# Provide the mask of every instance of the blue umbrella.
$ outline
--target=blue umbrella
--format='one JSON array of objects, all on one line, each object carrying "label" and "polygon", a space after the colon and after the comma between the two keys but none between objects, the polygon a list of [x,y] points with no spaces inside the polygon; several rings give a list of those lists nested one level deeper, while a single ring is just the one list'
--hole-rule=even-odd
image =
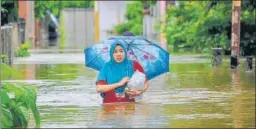
[{"label": "blue umbrella", "polygon": [[149,80],[155,77],[164,73],[169,72],[169,53],[154,43],[147,39],[143,37],[137,36],[115,36],[101,42],[97,44],[91,46],[85,49],[85,66],[92,68],[98,71],[100,70],[104,63],[110,60],[109,50],[110,50],[111,43],[115,42],[117,40],[126,43],[128,51],[128,58],[132,60],[134,60],[140,63],[144,69],[147,77]]}]

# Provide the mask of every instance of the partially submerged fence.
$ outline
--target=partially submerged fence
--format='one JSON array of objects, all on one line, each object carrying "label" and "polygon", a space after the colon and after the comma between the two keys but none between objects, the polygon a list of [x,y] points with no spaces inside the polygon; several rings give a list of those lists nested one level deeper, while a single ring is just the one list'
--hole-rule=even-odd
[{"label": "partially submerged fence", "polygon": [[19,25],[16,23],[11,23],[4,26],[1,26],[1,43],[0,47],[1,51],[0,56],[1,54],[1,61],[4,63],[11,65],[13,62],[14,55],[14,51],[18,48],[21,43],[21,36],[18,35],[22,34],[18,32],[20,32]]}]

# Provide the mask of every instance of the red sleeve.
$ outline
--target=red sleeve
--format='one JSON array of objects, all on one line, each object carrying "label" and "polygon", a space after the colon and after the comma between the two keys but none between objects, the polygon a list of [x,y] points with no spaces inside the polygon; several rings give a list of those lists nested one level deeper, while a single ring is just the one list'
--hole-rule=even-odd
[{"label": "red sleeve", "polygon": [[136,61],[134,61],[133,65],[134,63],[134,71],[138,70],[139,71],[145,74],[144,70],[140,64]]},{"label": "red sleeve", "polygon": [[[134,70],[135,72],[137,70],[145,74],[145,72],[143,68],[140,64],[141,63],[139,63],[136,61],[133,62]],[[146,79],[147,81],[147,78]]]},{"label": "red sleeve", "polygon": [[95,83],[98,85],[106,85],[108,83],[104,80],[100,80]]}]

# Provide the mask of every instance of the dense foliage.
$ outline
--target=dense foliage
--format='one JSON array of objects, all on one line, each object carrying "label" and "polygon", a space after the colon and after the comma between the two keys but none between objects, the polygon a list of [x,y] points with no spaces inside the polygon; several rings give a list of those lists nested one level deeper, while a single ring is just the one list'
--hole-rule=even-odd
[{"label": "dense foliage", "polygon": [[48,8],[55,16],[59,17],[60,15],[60,11],[64,8],[74,7],[77,8],[84,8],[93,7],[94,5],[94,1],[88,1],[90,0],[84,1],[60,1],[62,0],[56,1],[49,1],[35,0],[35,17],[38,18],[43,18],[45,16],[45,12]]},{"label": "dense foliage", "polygon": [[155,4],[156,4],[156,0],[150,0],[146,1],[134,1],[127,4],[126,10],[126,14],[125,16],[126,20],[125,22],[118,25],[114,27],[114,34],[120,35],[126,31],[128,31],[134,33],[136,35],[142,35],[143,27],[143,12],[144,8],[152,6]]},{"label": "dense foliage", "polygon": [[1,26],[2,26],[11,22],[16,22],[18,18],[18,1],[14,0],[1,0]]},{"label": "dense foliage", "polygon": [[[38,109],[36,105],[37,94],[37,90],[36,87],[32,86],[28,86],[20,83],[7,83],[5,82],[1,84],[1,128],[27,128],[30,118],[30,112],[31,110],[34,117],[36,128],[40,128],[40,115]],[[20,78],[23,76],[19,73],[14,69],[3,63],[1,63],[1,78],[4,80],[11,78]]]},{"label": "dense foliage", "polygon": [[143,26],[143,6],[142,2],[138,1],[135,1],[127,4],[125,19],[126,17],[126,22],[120,24],[114,27],[114,33],[118,35],[121,35],[123,32],[128,31],[129,31],[135,34],[136,35],[140,35],[142,34]]},{"label": "dense foliage", "polygon": [[6,80],[11,78],[20,79],[23,77],[22,74],[18,73],[16,69],[10,67],[6,64],[5,63],[1,63],[1,80]]},{"label": "dense foliage", "polygon": [[[199,52],[208,52],[213,47],[220,46],[227,50],[230,50],[231,38],[231,31],[232,9],[232,1],[195,1],[191,2],[179,1],[179,6],[171,6],[167,9],[166,24],[165,31],[167,39],[169,45],[173,45],[174,50],[182,49],[183,50],[189,50]],[[248,55],[250,51],[256,48],[255,15],[255,2],[251,1],[242,1],[241,16],[241,52]],[[244,53],[247,51],[248,53]]]},{"label": "dense foliage", "polygon": [[8,0],[1,0],[1,12],[7,12],[7,9],[4,7],[3,7],[5,3],[6,5],[7,1]]},{"label": "dense foliage", "polygon": [[[174,52],[178,52],[185,51],[205,53],[206,52],[210,52],[212,47],[216,47],[219,46],[223,48],[227,54],[230,54],[231,46],[231,31],[232,9],[232,1],[178,1],[178,6],[168,6],[166,13],[166,25],[163,31],[166,35],[168,45],[172,47]],[[252,53],[256,48],[256,23],[255,25],[256,2],[252,0],[248,0],[246,1],[242,1],[241,10],[241,35],[240,43],[241,49],[241,54],[244,55],[256,54],[256,52]],[[114,34],[119,35],[126,31],[130,31],[137,35],[141,35],[143,30],[143,13],[144,3],[140,1],[135,1],[127,4],[126,18],[126,22],[120,24],[114,27]]]},{"label": "dense foliage", "polygon": [[[1,107],[2,112],[1,117],[1,128],[12,128],[17,127],[26,128],[28,127],[28,123],[30,119],[30,115],[29,111],[32,110],[37,128],[40,127],[40,117],[39,112],[36,105],[36,98],[37,96],[35,87],[22,85],[23,84],[14,84],[4,83],[1,88]],[[12,96],[11,93],[15,97],[10,97]]]}]

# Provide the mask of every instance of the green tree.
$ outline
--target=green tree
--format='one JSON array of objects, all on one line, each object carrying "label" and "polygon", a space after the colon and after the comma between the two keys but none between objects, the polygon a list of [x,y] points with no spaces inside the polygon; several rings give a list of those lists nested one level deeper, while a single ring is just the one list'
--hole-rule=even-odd
[{"label": "green tree", "polygon": [[[220,46],[225,49],[230,49],[230,44],[231,40],[230,37],[231,29],[232,7],[232,1],[192,1],[179,1],[179,6],[171,6],[167,9],[166,20],[166,26],[164,30],[166,34],[167,40],[169,45],[173,45],[175,49],[180,48],[184,50],[188,50],[199,52],[208,52],[213,47]],[[255,9],[253,4],[250,5],[248,1],[246,2],[242,1],[241,22],[248,24],[255,25]],[[255,47],[255,38],[252,36],[256,34],[248,30],[244,30],[245,32],[241,31],[241,46],[245,45],[245,39],[243,33],[249,32],[251,34],[248,37],[247,42],[251,42],[250,47],[253,48]]]},{"label": "green tree", "polygon": [[144,13],[143,15],[144,6],[152,6],[156,4],[156,0],[150,0],[148,1],[134,1],[127,4],[126,9],[126,14],[125,16],[126,20],[125,22],[120,24],[116,26],[114,26],[113,30],[115,34],[120,35],[126,31],[129,31],[135,34],[136,35],[142,35],[143,27],[143,19]]},{"label": "green tree", "polygon": [[35,0],[35,17],[40,19],[44,17],[45,16],[45,12],[48,8],[55,16],[59,17],[60,13],[60,11],[64,8],[84,8],[93,7],[94,5],[94,1],[88,1],[90,0],[84,1],[49,1]]},{"label": "green tree", "polygon": [[136,35],[140,35],[142,34],[143,26],[143,12],[143,5],[141,1],[137,1],[129,3],[128,2],[127,6],[125,18],[126,18],[126,22],[120,24],[114,27],[114,30],[116,34],[121,35],[123,32],[128,31],[129,31],[135,34]]}]

